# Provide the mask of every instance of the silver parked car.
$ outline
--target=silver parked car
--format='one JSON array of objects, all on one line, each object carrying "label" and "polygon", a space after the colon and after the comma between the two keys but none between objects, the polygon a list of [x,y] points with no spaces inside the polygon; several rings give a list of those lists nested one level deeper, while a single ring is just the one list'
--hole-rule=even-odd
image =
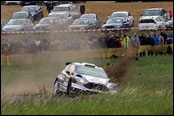
[{"label": "silver parked car", "polygon": [[163,18],[159,16],[154,16],[156,17],[150,18],[151,17],[145,18],[140,20],[140,22],[138,26],[139,30],[157,30],[162,28],[166,28],[167,24],[166,20]]},{"label": "silver parked car", "polygon": [[120,17],[127,18],[129,22],[129,25],[130,27],[134,25],[134,18],[133,17],[129,12],[125,11],[121,11],[117,12],[113,12],[111,16],[109,17],[108,15],[108,18]]},{"label": "silver parked car", "polygon": [[1,30],[2,32],[2,28],[9,22],[6,20],[1,20]]},{"label": "silver parked car", "polygon": [[33,30],[34,25],[30,19],[11,19],[7,24],[7,25],[3,27],[2,31],[5,32],[21,31],[29,31]]},{"label": "silver parked car", "polygon": [[9,5],[14,4],[20,5],[21,3],[21,1],[5,1],[5,5]]},{"label": "silver parked car", "polygon": [[69,26],[69,29],[76,29],[74,30],[78,29],[76,30],[82,29],[80,30],[93,29],[97,29],[98,27],[98,25],[95,20],[91,19],[79,19],[81,18],[77,19],[72,23],[73,24]]},{"label": "silver parked car", "polygon": [[171,18],[168,22],[167,20],[167,28],[172,29],[173,29],[173,18],[172,16],[172,20]]},{"label": "silver parked car", "polygon": [[34,30],[43,30],[48,31],[46,30],[60,29],[67,29],[67,25],[66,25],[64,20],[56,17],[44,17],[46,18],[42,18],[39,22],[34,28]]},{"label": "silver parked car", "polygon": [[145,13],[141,15],[140,20],[149,18],[153,18],[155,16],[159,16],[164,18],[165,19],[166,19],[165,14],[166,12],[164,8],[151,8],[147,9],[143,12]]},{"label": "silver parked car", "polygon": [[29,19],[33,22],[34,21],[32,15],[31,16],[30,12],[25,12],[19,11],[21,12],[17,12],[13,13],[12,17],[9,19]]},{"label": "silver parked car", "polygon": [[55,17],[65,20],[65,22],[67,25],[71,25],[73,21],[73,18],[71,14],[67,12],[52,12],[48,14],[48,17]]},{"label": "silver parked car", "polygon": [[79,18],[83,19],[83,18],[87,19],[91,19],[95,20],[98,26],[99,29],[100,27],[100,21],[99,17],[95,14],[84,14]]},{"label": "silver parked car", "polygon": [[110,93],[112,94],[117,92],[116,88],[116,84],[110,82],[110,78],[109,78],[104,70],[104,69],[93,64],[85,63],[75,63],[68,62],[66,65],[65,69],[57,76],[54,83],[53,94],[56,95],[60,93],[67,93],[70,97],[74,97],[79,95],[83,92],[86,93],[90,92],[91,93]]}]

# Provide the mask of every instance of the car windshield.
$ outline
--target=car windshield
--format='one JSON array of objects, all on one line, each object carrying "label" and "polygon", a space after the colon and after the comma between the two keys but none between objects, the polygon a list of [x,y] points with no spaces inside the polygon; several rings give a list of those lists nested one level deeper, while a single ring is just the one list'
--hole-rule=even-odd
[{"label": "car windshield", "polygon": [[56,19],[40,19],[42,20],[38,23],[41,24],[54,24],[54,20]]},{"label": "car windshield", "polygon": [[123,21],[123,19],[109,19],[106,23],[106,24],[115,23],[122,23]]},{"label": "car windshield", "polygon": [[113,13],[111,17],[127,17],[128,16],[127,13],[114,13],[114,15]]},{"label": "car windshield", "polygon": [[56,7],[52,10],[55,11],[69,11],[69,7]]},{"label": "car windshield", "polygon": [[10,20],[7,25],[26,25],[27,24],[27,20]]},{"label": "car windshield", "polygon": [[25,13],[15,13],[12,17],[12,19],[26,19],[27,18],[27,14]]},{"label": "car windshield", "polygon": [[101,78],[108,79],[108,77],[104,70],[94,68],[82,66],[78,65],[80,66],[77,66],[76,71],[78,74],[87,75],[96,77]]},{"label": "car windshield", "polygon": [[76,6],[72,6],[71,9],[72,7],[72,11],[77,11],[78,10]]},{"label": "car windshield", "polygon": [[160,10],[147,10],[145,11],[143,16],[160,16],[161,12]]},{"label": "car windshield", "polygon": [[93,15],[82,15],[81,18],[90,18],[94,19],[96,17]]},{"label": "car windshield", "polygon": [[83,20],[81,19],[77,19],[79,20],[75,20],[72,25],[86,25],[90,22],[89,21],[84,19]]},{"label": "car windshield", "polygon": [[64,20],[65,16],[64,14],[50,14],[49,17],[54,17],[63,18]]},{"label": "car windshield", "polygon": [[36,11],[36,7],[25,7],[21,10],[23,11],[34,12]]}]

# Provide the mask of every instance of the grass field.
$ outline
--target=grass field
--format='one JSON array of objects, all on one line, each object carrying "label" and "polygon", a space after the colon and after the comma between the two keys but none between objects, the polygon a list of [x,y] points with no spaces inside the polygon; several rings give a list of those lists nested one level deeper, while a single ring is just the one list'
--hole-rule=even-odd
[{"label": "grass field", "polygon": [[[100,18],[102,25],[103,23],[103,22],[107,20],[107,16],[109,16],[115,11],[127,11],[131,13],[134,17],[135,25],[136,27],[139,22],[140,15],[143,14],[145,9],[153,7],[158,7],[165,8],[167,11],[172,10],[173,10],[173,2],[138,2],[120,3],[116,3],[113,1],[87,1],[86,5],[85,3],[86,9],[86,13],[96,13]],[[19,11],[21,10],[22,6],[18,5],[4,5],[2,6],[1,7],[1,19],[5,19],[7,20],[11,17],[14,12]],[[48,14],[46,8],[46,6],[41,6],[44,12],[44,16],[47,16]],[[79,4],[76,5],[79,6]]]},{"label": "grass field", "polygon": [[[4,114],[51,114],[60,114],[58,115],[67,114],[114,114],[127,114],[156,115],[160,115],[173,114],[173,56],[165,56],[147,56],[139,59],[138,61],[134,62],[129,72],[130,80],[124,83],[116,94],[111,95],[107,94],[90,95],[88,96],[72,99],[69,98],[68,100],[60,102],[56,102],[52,99],[51,94],[49,100],[44,96],[38,101],[29,100],[23,101],[10,102],[10,100],[7,102],[4,98],[3,100],[1,94],[1,113]],[[54,78],[58,73],[61,69],[60,67],[64,65],[62,62],[57,64],[37,64],[25,67],[26,66],[17,66],[8,68],[6,67],[2,67],[1,74],[1,87],[5,89],[8,85],[5,84],[11,84],[17,80],[25,80],[23,85],[27,86],[29,83],[33,82],[37,83],[41,82],[46,84],[46,88],[49,88],[49,83],[53,83]],[[100,66],[104,67],[107,61],[113,64],[118,63],[118,60],[112,59],[113,60],[105,59],[103,60],[93,60],[88,62],[95,63]],[[24,91],[25,87],[23,86]],[[2,88],[1,91],[2,94]],[[59,99],[59,97],[56,98]]]}]

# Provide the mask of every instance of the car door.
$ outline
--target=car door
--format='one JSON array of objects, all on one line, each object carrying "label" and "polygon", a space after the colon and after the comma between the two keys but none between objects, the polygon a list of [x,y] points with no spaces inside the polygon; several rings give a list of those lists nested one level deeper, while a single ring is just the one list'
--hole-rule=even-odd
[{"label": "car door", "polygon": [[128,14],[128,19],[130,23],[130,26],[134,25],[133,24],[133,17],[129,12]]},{"label": "car door", "polygon": [[158,17],[155,19],[161,28],[165,28],[166,27],[166,23],[164,19],[162,17]]}]

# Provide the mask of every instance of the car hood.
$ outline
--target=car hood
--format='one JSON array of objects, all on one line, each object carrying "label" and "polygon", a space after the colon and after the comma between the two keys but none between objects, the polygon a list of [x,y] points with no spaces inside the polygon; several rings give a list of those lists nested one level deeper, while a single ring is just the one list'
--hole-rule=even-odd
[{"label": "car hood", "polygon": [[4,29],[7,30],[19,30],[23,28],[25,26],[21,25],[6,25],[5,27],[4,25],[3,31]]},{"label": "car hood", "polygon": [[68,27],[74,28],[78,28],[87,27],[89,25],[71,25]]},{"label": "car hood", "polygon": [[110,24],[105,24],[102,26],[122,26],[124,24],[120,23],[114,23]]},{"label": "car hood", "polygon": [[86,75],[82,75],[82,78],[88,83],[93,83],[98,84],[107,85],[108,84],[110,79],[105,79],[97,77],[90,76]]},{"label": "car hood", "polygon": [[52,25],[48,24],[38,24],[34,27],[50,27]]},{"label": "car hood", "polygon": [[141,15],[140,20],[145,19],[150,19],[155,17],[157,16],[142,16]]}]

